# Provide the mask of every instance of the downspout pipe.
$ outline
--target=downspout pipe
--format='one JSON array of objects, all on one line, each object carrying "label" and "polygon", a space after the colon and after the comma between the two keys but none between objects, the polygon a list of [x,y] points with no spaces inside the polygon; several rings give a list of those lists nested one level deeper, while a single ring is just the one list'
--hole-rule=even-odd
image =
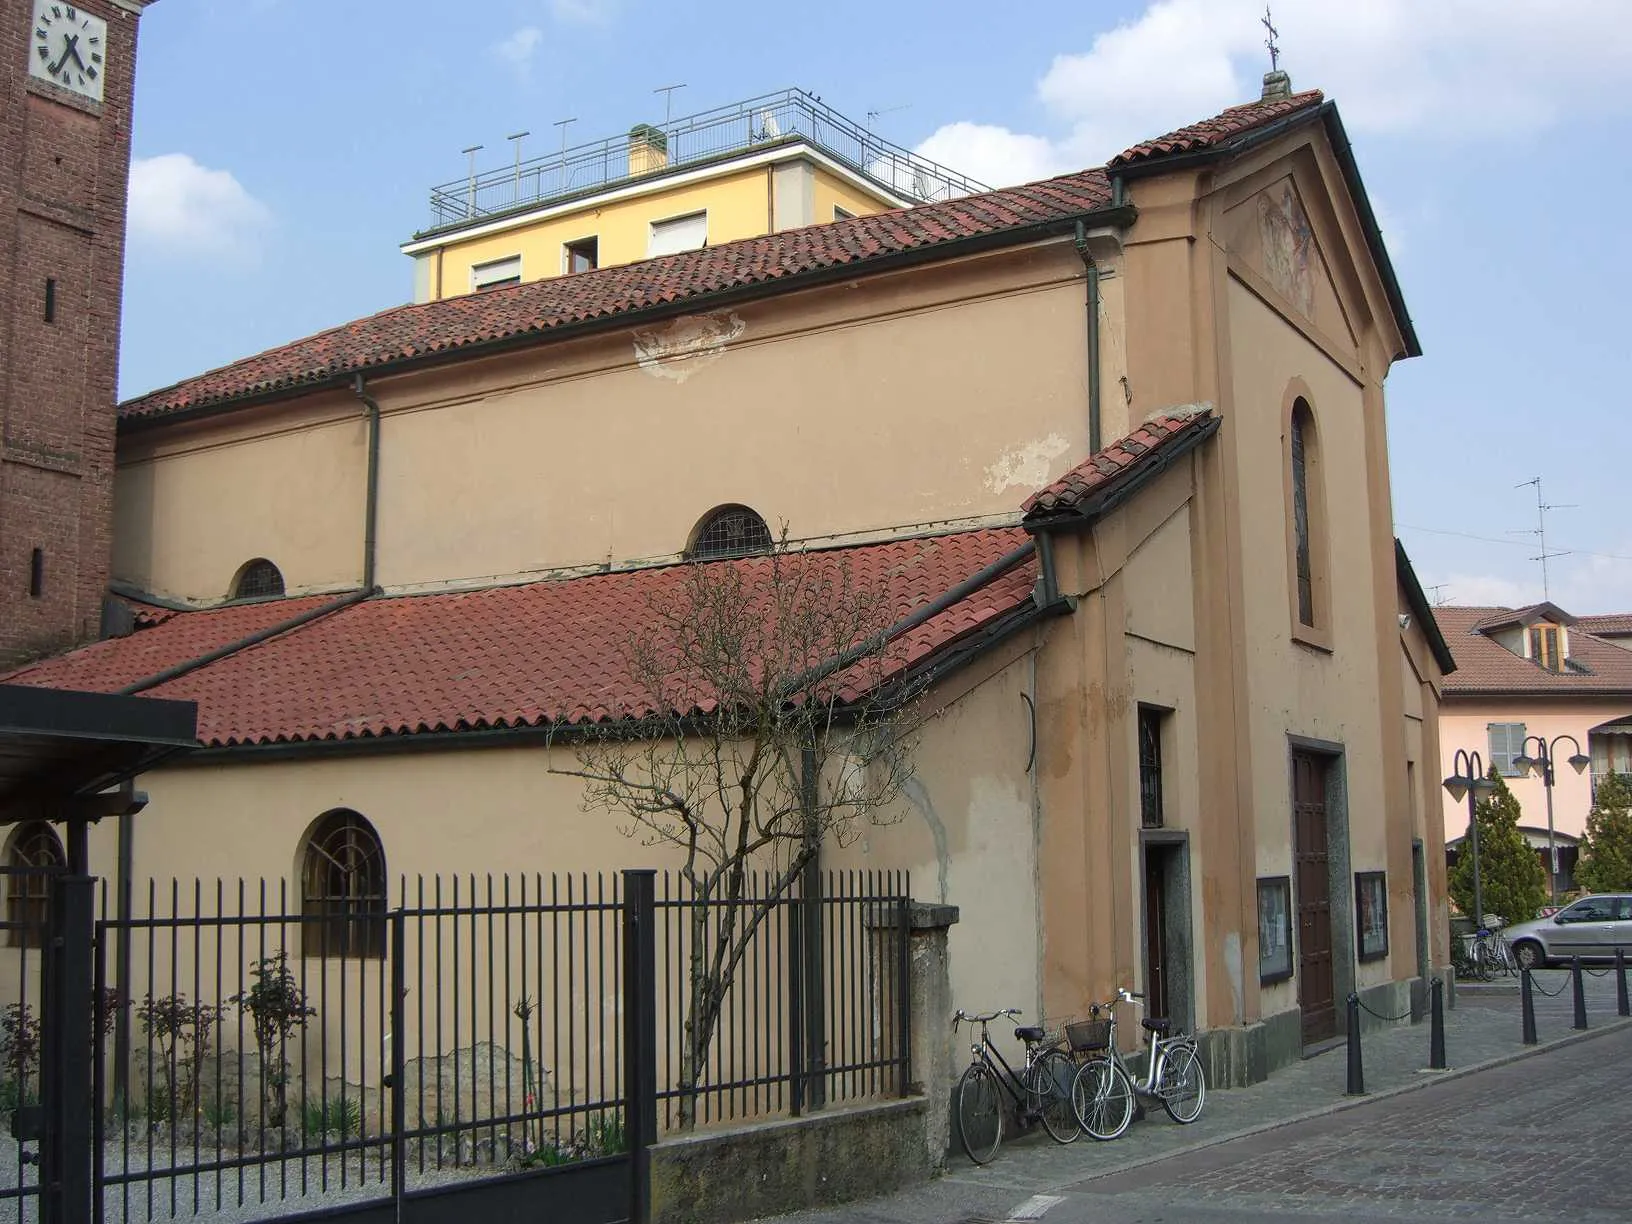
[{"label": "downspout pipe", "polygon": [[368,428],[365,514],[363,552],[362,587],[365,592],[375,588],[377,543],[377,523],[379,468],[380,410],[378,402],[367,393],[364,375],[359,372],[354,378],[353,391],[366,409]]},{"label": "downspout pipe", "polygon": [[1086,318],[1086,334],[1088,369],[1088,413],[1089,455],[1097,454],[1102,446],[1101,411],[1100,296],[1100,275],[1099,270],[1089,251],[1085,222],[1078,220],[1075,226],[1074,243],[1085,268],[1087,289]]}]

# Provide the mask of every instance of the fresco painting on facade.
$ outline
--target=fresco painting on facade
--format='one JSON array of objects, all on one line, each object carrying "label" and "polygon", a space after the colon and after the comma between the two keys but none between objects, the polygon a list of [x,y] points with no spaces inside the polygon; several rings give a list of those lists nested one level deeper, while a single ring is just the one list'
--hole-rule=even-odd
[{"label": "fresco painting on facade", "polygon": [[1258,206],[1265,265],[1273,284],[1307,317],[1313,313],[1315,264],[1318,258],[1315,253],[1313,231],[1292,183],[1288,180],[1277,190],[1260,194]]}]

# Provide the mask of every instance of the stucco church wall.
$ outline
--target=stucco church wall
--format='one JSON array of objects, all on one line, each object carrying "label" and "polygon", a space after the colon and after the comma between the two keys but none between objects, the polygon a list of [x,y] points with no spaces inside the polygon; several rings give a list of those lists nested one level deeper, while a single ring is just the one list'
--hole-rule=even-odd
[{"label": "stucco church wall", "polygon": [[[499,580],[554,570],[675,557],[704,513],[724,503],[746,503],[799,539],[1016,518],[1023,498],[1087,456],[1084,270],[1067,241],[848,284],[369,383],[381,406],[378,581],[394,590]],[[264,555],[283,567],[291,589],[320,588],[360,578],[366,430],[361,406],[346,393],[327,392],[165,431],[162,454],[146,433],[122,441],[119,576],[161,592],[220,599],[239,564]]]},{"label": "stucco church wall", "polygon": [[[1341,746],[1347,832],[1347,876],[1357,871],[1388,869],[1387,804],[1382,738],[1380,689],[1367,466],[1359,460],[1368,447],[1362,390],[1345,371],[1238,280],[1229,284],[1229,328],[1233,354],[1232,425],[1249,444],[1238,445],[1237,485],[1243,538],[1257,542],[1245,559],[1244,614],[1250,663],[1247,673],[1259,875],[1292,874],[1289,735]],[[1294,642],[1286,547],[1289,476],[1281,443],[1288,388],[1301,378],[1315,420],[1325,504],[1324,542],[1330,650]],[[1370,986],[1397,976],[1387,959],[1356,965],[1357,984]],[[1410,911],[1411,881],[1389,870],[1390,912]],[[1294,982],[1266,990],[1262,1005],[1266,1014],[1296,1000]],[[1333,891],[1333,908],[1353,904],[1340,879]]]}]

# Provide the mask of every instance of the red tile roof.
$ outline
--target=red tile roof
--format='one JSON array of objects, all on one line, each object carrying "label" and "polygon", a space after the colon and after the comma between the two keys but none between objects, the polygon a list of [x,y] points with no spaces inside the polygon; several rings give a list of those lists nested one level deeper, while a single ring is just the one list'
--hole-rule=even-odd
[{"label": "red tile roof", "polygon": [[1590,615],[1577,618],[1576,625],[1588,632],[1599,636],[1616,637],[1632,634],[1632,613]]},{"label": "red tile roof", "polygon": [[1183,127],[1160,137],[1131,146],[1107,162],[1107,169],[1117,169],[1167,156],[1215,149],[1229,140],[1274,121],[1322,104],[1323,94],[1318,90],[1310,90],[1284,98],[1256,101],[1229,108],[1218,115]]},{"label": "red tile roof", "polygon": [[482,345],[548,335],[551,331],[684,303],[693,299],[826,270],[861,265],[888,256],[1070,219],[1110,206],[1111,190],[1104,172],[1093,169],[1015,188],[834,222],[578,274],[387,310],[127,401],[119,407],[120,420],[129,422],[325,382],[407,359],[426,359]]},{"label": "red tile roof", "polygon": [[1047,487],[1028,498],[1023,505],[1027,522],[1075,511],[1092,496],[1103,492],[1120,478],[1131,479],[1159,454],[1207,431],[1214,418],[1209,409],[1187,415],[1162,415],[1147,421],[1128,435],[1110,444]]},{"label": "red tile roof", "polygon": [[[521,343],[572,327],[685,304],[699,299],[835,269],[865,270],[866,264],[886,257],[1072,221],[1112,204],[1107,171],[1094,168],[1027,185],[723,244],[719,246],[481,293],[389,309],[126,401],[119,409],[121,422],[130,423],[341,380],[359,372],[506,342]],[[1323,95],[1313,90],[1281,101],[1249,103],[1125,152],[1109,164],[1113,167],[1210,146],[1320,102]]]},{"label": "red tile roof", "polygon": [[1434,608],[1434,614],[1458,667],[1444,682],[1447,696],[1489,694],[1581,695],[1586,696],[1625,695],[1632,698],[1632,653],[1593,635],[1582,626],[1593,618],[1584,618],[1568,630],[1569,662],[1579,669],[1555,673],[1513,653],[1476,628],[1482,624],[1509,624],[1514,609],[1497,607],[1445,606]]},{"label": "red tile roof", "polygon": [[[649,617],[651,602],[683,581],[684,567],[676,566],[455,593],[382,598],[362,602],[198,668],[147,693],[198,702],[199,737],[206,747],[352,739],[416,733],[541,725],[560,714],[570,723],[641,715],[646,696],[630,676],[624,648]],[[98,691],[115,690],[320,605],[332,597],[311,597],[178,613],[150,627],[23,669],[5,682]],[[968,532],[808,554],[819,565],[847,561],[856,584],[881,584],[901,620],[1027,541],[1019,528]],[[1036,564],[1029,558],[899,639],[891,649],[896,670],[923,662],[972,631],[1029,603]],[[711,563],[754,572],[770,562],[760,557]]]}]

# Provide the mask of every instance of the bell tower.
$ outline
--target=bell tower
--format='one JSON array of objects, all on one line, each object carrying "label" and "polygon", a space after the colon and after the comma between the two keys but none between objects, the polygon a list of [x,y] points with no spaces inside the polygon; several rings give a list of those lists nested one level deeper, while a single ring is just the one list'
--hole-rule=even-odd
[{"label": "bell tower", "polygon": [[137,21],[149,0],[0,0],[0,400],[0,668],[98,636],[110,553],[120,311]]}]

